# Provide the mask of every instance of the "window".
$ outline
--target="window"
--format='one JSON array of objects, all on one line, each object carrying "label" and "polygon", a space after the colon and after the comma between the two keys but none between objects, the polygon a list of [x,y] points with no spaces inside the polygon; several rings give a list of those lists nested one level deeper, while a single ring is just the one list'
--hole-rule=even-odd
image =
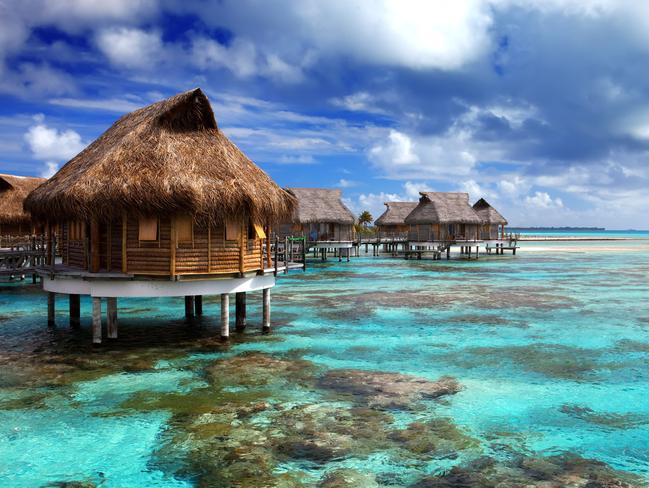
[{"label": "window", "polygon": [[227,220],[225,226],[225,239],[233,241],[239,240],[240,224],[238,221]]},{"label": "window", "polygon": [[176,224],[177,242],[180,243],[193,243],[193,221],[192,217],[187,215],[188,216],[180,216],[176,218],[175,226]]},{"label": "window", "polygon": [[158,219],[149,217],[141,217],[139,220],[139,241],[158,241]]}]

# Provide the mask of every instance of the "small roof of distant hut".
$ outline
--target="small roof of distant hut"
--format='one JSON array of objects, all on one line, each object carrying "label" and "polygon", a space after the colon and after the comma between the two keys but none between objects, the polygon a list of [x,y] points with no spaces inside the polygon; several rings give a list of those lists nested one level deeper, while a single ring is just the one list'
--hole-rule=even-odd
[{"label": "small roof of distant hut", "polygon": [[339,190],[314,188],[287,188],[288,192],[295,196],[297,200],[297,207],[293,217],[294,221],[300,223],[313,223],[320,222],[346,224],[353,224],[355,220],[355,216],[345,205],[342,201],[342,192]]},{"label": "small roof of distant hut", "polygon": [[476,212],[481,218],[485,224],[490,224],[507,225],[508,223],[506,219],[494,208],[483,198],[482,198],[476,202],[473,207]]},{"label": "small roof of distant hut", "polygon": [[451,223],[480,224],[482,220],[469,203],[469,197],[468,193],[458,192],[420,192],[421,197],[418,206],[406,217],[405,222],[409,224],[438,224]]},{"label": "small roof of distant hut", "polygon": [[381,226],[388,225],[405,225],[405,219],[417,206],[419,202],[385,202],[384,204],[387,208],[383,214],[375,220],[375,225]]},{"label": "small roof of distant hut", "polygon": [[187,213],[210,220],[222,220],[227,216],[249,213],[257,221],[272,221],[292,215],[295,203],[293,197],[273,182],[270,177],[249,159],[219,130],[209,100],[199,88],[171,97],[123,116],[97,139],[60,169],[48,182],[30,194],[24,206],[33,216],[45,220],[81,220],[113,218],[124,213],[136,213],[140,215],[167,215],[171,213]]},{"label": "small roof of distant hut", "polygon": [[47,180],[44,178],[19,176],[3,174],[0,174],[0,224],[9,224],[28,223],[31,219],[29,213],[24,211],[23,206],[24,201],[28,194],[37,187]]}]

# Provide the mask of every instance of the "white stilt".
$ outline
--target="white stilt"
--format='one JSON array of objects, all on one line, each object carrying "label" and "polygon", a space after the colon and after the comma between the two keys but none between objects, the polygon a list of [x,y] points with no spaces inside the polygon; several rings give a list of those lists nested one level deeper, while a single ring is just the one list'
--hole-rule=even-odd
[{"label": "white stilt", "polygon": [[101,297],[92,297],[92,321],[93,339],[93,343],[98,344],[102,343],[102,335],[101,312]]},{"label": "white stilt", "polygon": [[111,339],[115,339],[118,337],[117,316],[117,300],[114,296],[110,298],[107,298],[107,337]]},{"label": "white stilt", "polygon": [[266,332],[270,331],[270,306],[271,308],[270,301],[270,288],[264,288],[263,291],[263,317],[262,332]]},{"label": "white stilt", "polygon": [[221,338],[225,340],[229,338],[229,294],[225,293],[221,295]]}]

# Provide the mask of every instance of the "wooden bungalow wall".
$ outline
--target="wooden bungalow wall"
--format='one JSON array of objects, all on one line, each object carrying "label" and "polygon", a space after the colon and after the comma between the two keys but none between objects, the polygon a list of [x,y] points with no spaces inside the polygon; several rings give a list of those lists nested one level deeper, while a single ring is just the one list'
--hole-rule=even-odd
[{"label": "wooden bungalow wall", "polygon": [[468,240],[477,240],[481,239],[479,226],[476,224],[464,224],[464,232],[462,232],[461,224],[453,224],[453,233],[449,233],[449,224],[419,224],[417,225],[411,225],[408,234],[408,239],[412,241],[417,241],[421,242],[430,241],[447,241],[452,238],[457,239],[462,238]]},{"label": "wooden bungalow wall", "polygon": [[[257,238],[248,240],[247,225],[237,240],[225,240],[225,227],[221,224],[213,226],[209,230],[205,227],[195,226],[193,230],[193,242],[179,242],[175,250],[175,263],[173,274],[223,274],[240,272],[241,242],[243,246],[243,272],[254,271],[263,268],[262,257],[262,240]],[[172,275],[172,232],[170,219],[160,219],[158,227],[159,239],[155,241],[139,241],[139,221],[137,217],[129,217],[127,221],[126,242],[126,270],[130,273],[152,275]],[[122,271],[122,241],[123,237],[122,220],[100,225],[100,266],[101,270]],[[88,264],[86,238],[70,241],[68,224],[64,225],[62,244],[64,265],[87,270]]]}]

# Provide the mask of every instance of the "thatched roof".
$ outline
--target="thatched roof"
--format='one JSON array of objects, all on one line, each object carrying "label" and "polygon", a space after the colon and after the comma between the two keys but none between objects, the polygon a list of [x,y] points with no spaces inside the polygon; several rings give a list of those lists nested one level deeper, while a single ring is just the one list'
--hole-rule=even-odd
[{"label": "thatched roof", "polygon": [[418,205],[408,216],[404,221],[409,224],[437,224],[452,223],[479,224],[483,221],[474,210],[469,203],[469,197],[468,193],[458,192],[420,192],[421,197]]},{"label": "thatched roof", "polygon": [[387,208],[383,214],[375,220],[375,225],[379,226],[386,225],[403,225],[405,222],[405,218],[417,207],[418,203],[416,202],[385,202],[384,204]]},{"label": "thatched roof", "polygon": [[323,189],[315,188],[287,188],[288,192],[295,196],[297,200],[297,208],[293,218],[295,222],[302,223],[312,223],[319,222],[349,224],[353,224],[355,220],[354,214],[345,206],[341,199],[342,195],[340,190]]},{"label": "thatched roof", "polygon": [[25,206],[34,217],[46,220],[109,218],[126,213],[145,215],[167,215],[171,213],[189,213],[199,218],[222,220],[227,216],[248,212],[258,221],[273,221],[292,214],[295,202],[291,196],[273,182],[270,177],[245,156],[218,128],[209,100],[200,89],[194,89],[148,106],[123,116],[96,140],[59,170],[51,179],[28,197]]},{"label": "thatched roof", "polygon": [[23,203],[28,194],[37,187],[47,180],[43,178],[19,176],[0,174],[0,224],[19,223],[28,223],[31,219],[29,213],[25,212],[23,208]]},{"label": "thatched roof", "polygon": [[506,219],[494,208],[483,198],[482,198],[473,205],[473,208],[476,212],[481,218],[485,224],[490,224],[507,225],[508,223]]}]

